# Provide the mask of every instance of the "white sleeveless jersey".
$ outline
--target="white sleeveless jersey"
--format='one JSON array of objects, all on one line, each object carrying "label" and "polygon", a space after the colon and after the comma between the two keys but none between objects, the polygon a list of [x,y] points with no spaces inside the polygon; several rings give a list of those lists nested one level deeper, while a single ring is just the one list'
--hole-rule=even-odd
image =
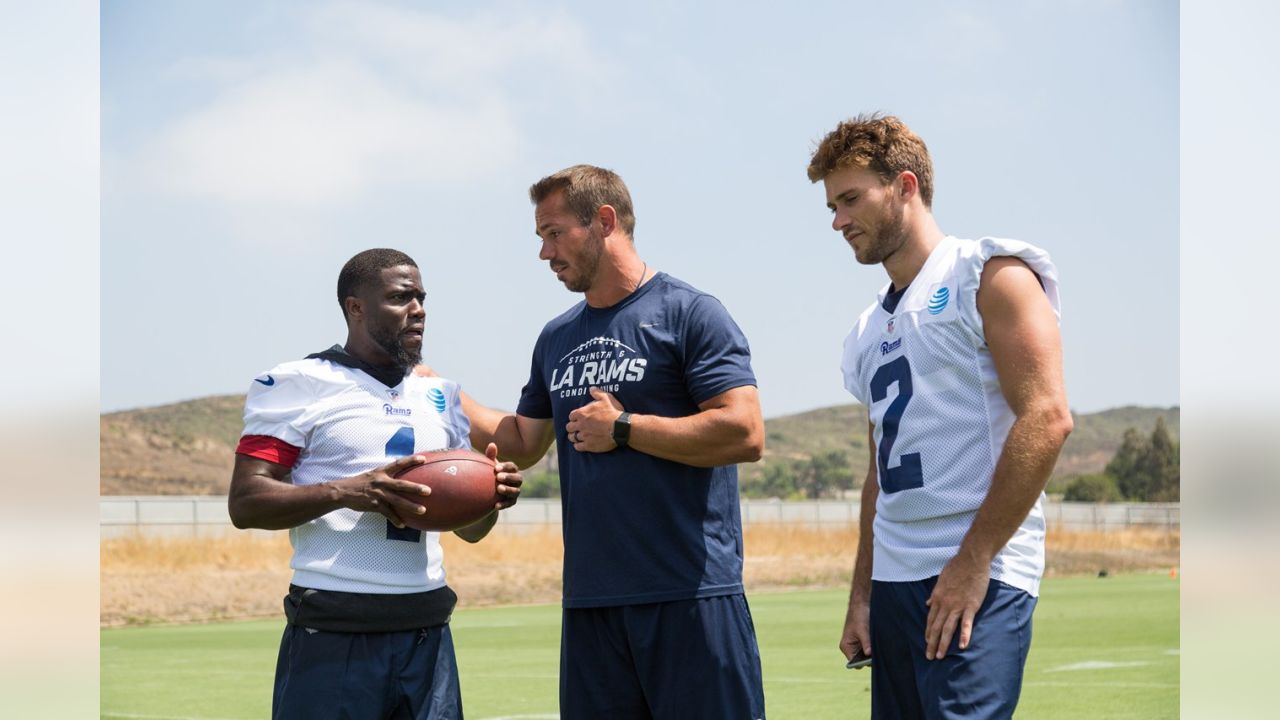
[{"label": "white sleeveless jersey", "polygon": [[[244,435],[266,435],[302,449],[290,477],[294,485],[310,485],[352,476],[413,453],[469,447],[469,423],[460,406],[458,385],[448,380],[410,375],[392,389],[360,370],[316,358],[280,364],[252,383],[246,402]],[[293,583],[308,588],[349,592],[396,594],[424,592],[446,585],[439,533],[394,528],[383,515],[342,508],[291,529]]]},{"label": "white sleeveless jersey", "polygon": [[[873,579],[883,581],[915,581],[938,575],[958,549],[990,487],[993,473],[1014,417],[1001,392],[976,303],[981,271],[992,256],[1017,256],[1038,274],[1056,315],[1060,315],[1057,274],[1046,252],[1023,242],[991,238],[974,241],[947,237],[935,248],[892,312],[883,307],[889,285],[862,315],[845,342],[842,366],[845,386],[869,410],[877,451],[877,474],[880,486],[874,524]],[[1042,509],[1043,493],[1026,519],[992,563],[991,577],[1036,595],[1043,572],[1045,523]]]}]

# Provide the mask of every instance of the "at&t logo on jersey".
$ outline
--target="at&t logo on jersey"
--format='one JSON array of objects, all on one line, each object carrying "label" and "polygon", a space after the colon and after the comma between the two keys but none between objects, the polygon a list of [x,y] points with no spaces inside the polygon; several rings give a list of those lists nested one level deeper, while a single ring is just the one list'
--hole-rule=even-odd
[{"label": "at&t logo on jersey", "polygon": [[435,408],[437,412],[444,413],[447,406],[447,401],[443,392],[437,388],[432,388],[425,393],[427,398]]},{"label": "at&t logo on jersey", "polygon": [[949,300],[949,290],[945,285],[937,289],[930,297],[928,301],[927,310],[930,315],[938,315],[944,311],[948,304]]}]

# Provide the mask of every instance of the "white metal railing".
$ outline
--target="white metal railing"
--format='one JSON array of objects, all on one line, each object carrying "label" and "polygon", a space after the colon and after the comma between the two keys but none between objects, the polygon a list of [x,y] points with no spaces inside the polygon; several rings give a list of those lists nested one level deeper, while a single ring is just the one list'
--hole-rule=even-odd
[{"label": "white metal railing", "polygon": [[[231,525],[224,496],[104,496],[100,498],[101,538],[121,537],[134,534],[184,536],[206,536],[238,531]],[[1136,527],[1178,529],[1180,525],[1180,505],[1176,503],[1132,503],[1110,504],[1073,503],[1050,501],[1043,506],[1049,529],[1104,532]],[[774,523],[829,527],[857,524],[861,504],[856,500],[786,501],[750,499],[741,501],[743,524]],[[502,524],[530,528],[561,523],[561,505],[558,499],[525,498],[499,516]]]}]

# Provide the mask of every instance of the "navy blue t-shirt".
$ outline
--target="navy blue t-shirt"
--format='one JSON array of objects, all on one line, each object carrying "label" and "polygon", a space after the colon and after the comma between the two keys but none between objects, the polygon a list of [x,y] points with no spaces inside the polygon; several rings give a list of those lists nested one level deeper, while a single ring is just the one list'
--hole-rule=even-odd
[{"label": "navy blue t-shirt", "polygon": [[582,302],[547,324],[535,345],[530,380],[523,390],[517,413],[532,418],[554,419],[562,498],[564,546],[564,607],[571,608],[628,605],[742,593],[743,549],[736,466],[700,468],[654,457],[627,447],[604,453],[584,453],[574,450],[565,433],[569,412],[591,402],[590,387],[599,387],[616,396],[628,412],[679,418],[697,413],[699,404],[732,388],[756,384],[747,340],[718,299],[661,273],[613,307],[599,309]]}]

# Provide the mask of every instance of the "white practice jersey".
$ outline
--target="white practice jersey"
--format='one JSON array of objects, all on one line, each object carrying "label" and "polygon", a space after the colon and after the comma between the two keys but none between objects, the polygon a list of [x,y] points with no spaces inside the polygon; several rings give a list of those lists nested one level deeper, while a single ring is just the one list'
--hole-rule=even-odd
[{"label": "white practice jersey", "polygon": [[[290,477],[294,485],[310,485],[352,476],[414,453],[469,447],[469,423],[460,406],[458,385],[449,380],[410,375],[392,389],[360,370],[321,359],[308,359],[281,364],[253,382],[246,400],[244,435],[270,436],[301,449]],[[291,529],[293,584],[309,588],[349,592],[396,594],[424,592],[446,585],[439,533],[395,528],[383,515],[342,508]]]},{"label": "white practice jersey", "polygon": [[[889,284],[862,315],[845,342],[842,366],[845,387],[869,409],[877,452],[879,491],[874,524],[873,579],[881,581],[915,581],[938,575],[956,553],[991,485],[992,477],[1014,417],[1001,392],[975,299],[985,261],[994,256],[1017,256],[1038,274],[1055,314],[1060,316],[1057,273],[1046,252],[1023,242],[991,238],[974,241],[947,237],[934,249],[891,313],[885,306]],[[1043,493],[1026,519],[992,563],[991,577],[1037,596],[1044,565],[1045,522],[1042,509]]]}]

